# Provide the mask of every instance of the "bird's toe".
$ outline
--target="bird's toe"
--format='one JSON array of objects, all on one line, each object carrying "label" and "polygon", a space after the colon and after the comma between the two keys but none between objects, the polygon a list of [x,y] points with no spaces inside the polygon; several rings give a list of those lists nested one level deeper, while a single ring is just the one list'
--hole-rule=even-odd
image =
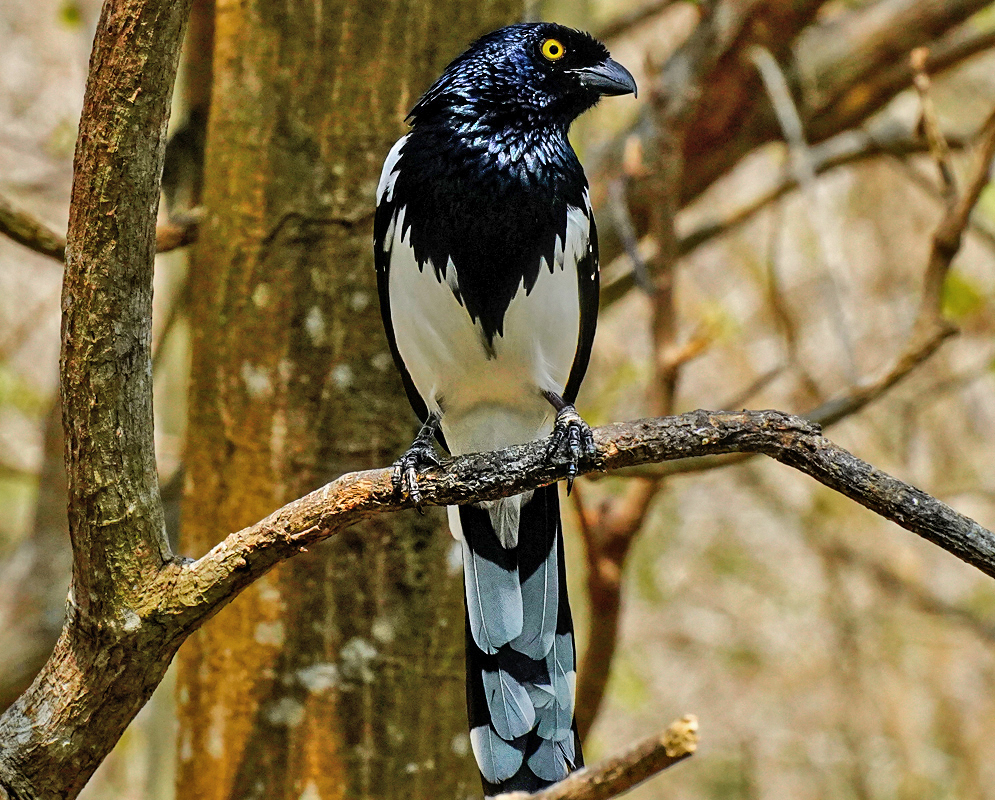
[{"label": "bird's toe", "polygon": [[547,459],[554,460],[561,456],[566,460],[568,469],[567,476],[567,486],[569,494],[578,472],[579,466],[584,459],[593,455],[595,450],[593,438],[590,427],[579,415],[573,405],[566,404],[557,414],[547,453]]}]

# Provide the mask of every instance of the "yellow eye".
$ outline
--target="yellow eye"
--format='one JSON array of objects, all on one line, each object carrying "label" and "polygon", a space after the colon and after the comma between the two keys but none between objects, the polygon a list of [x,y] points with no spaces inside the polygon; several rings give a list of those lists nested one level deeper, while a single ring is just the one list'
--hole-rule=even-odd
[{"label": "yellow eye", "polygon": [[547,60],[556,61],[562,58],[565,54],[565,48],[560,41],[551,38],[546,40],[542,43],[541,50],[542,54]]}]

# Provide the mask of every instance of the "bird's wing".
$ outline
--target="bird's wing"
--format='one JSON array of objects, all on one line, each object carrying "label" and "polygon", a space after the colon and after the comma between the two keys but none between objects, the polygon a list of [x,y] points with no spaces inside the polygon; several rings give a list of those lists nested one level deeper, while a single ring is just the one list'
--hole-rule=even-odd
[{"label": "bird's wing", "polygon": [[596,330],[599,305],[600,283],[598,242],[596,225],[587,189],[584,189],[585,214],[589,222],[588,243],[576,265],[579,293],[580,321],[577,348],[563,396],[568,403],[574,403],[589,363]]},{"label": "bird's wing", "polygon": [[381,314],[391,354],[400,375],[409,401],[419,419],[424,423],[429,416],[426,403],[417,390],[399,351],[392,321],[389,290],[389,275],[391,255],[396,239],[401,234],[396,229],[397,216],[400,210],[393,191],[397,176],[397,168],[408,134],[397,141],[386,158],[377,190],[377,206],[374,222],[374,254]]}]

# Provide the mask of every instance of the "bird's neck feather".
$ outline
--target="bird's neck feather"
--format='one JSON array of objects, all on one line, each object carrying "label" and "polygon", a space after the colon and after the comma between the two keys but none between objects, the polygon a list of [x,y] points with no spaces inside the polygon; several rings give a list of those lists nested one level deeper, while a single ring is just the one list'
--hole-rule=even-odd
[{"label": "bird's neck feather", "polygon": [[580,163],[568,140],[569,122],[556,119],[534,120],[512,119],[493,113],[476,116],[469,114],[451,113],[443,119],[417,121],[412,132],[411,151],[417,150],[421,145],[446,162],[445,166],[454,171],[472,169],[479,175],[489,175],[497,179],[506,178],[514,181],[539,179],[545,182],[586,183]]}]

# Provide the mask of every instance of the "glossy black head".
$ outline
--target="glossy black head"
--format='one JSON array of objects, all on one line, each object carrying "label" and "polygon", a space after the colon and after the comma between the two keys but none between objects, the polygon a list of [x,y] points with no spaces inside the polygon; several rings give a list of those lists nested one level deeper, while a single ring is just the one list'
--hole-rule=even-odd
[{"label": "glossy black head", "polygon": [[467,119],[487,115],[492,123],[532,126],[552,123],[567,126],[580,114],[595,105],[602,96],[636,93],[636,85],[630,73],[611,58],[605,46],[588,34],[551,23],[516,24],[490,33],[478,40],[448,66],[444,73],[412,110],[411,119],[416,123],[447,117]]}]

